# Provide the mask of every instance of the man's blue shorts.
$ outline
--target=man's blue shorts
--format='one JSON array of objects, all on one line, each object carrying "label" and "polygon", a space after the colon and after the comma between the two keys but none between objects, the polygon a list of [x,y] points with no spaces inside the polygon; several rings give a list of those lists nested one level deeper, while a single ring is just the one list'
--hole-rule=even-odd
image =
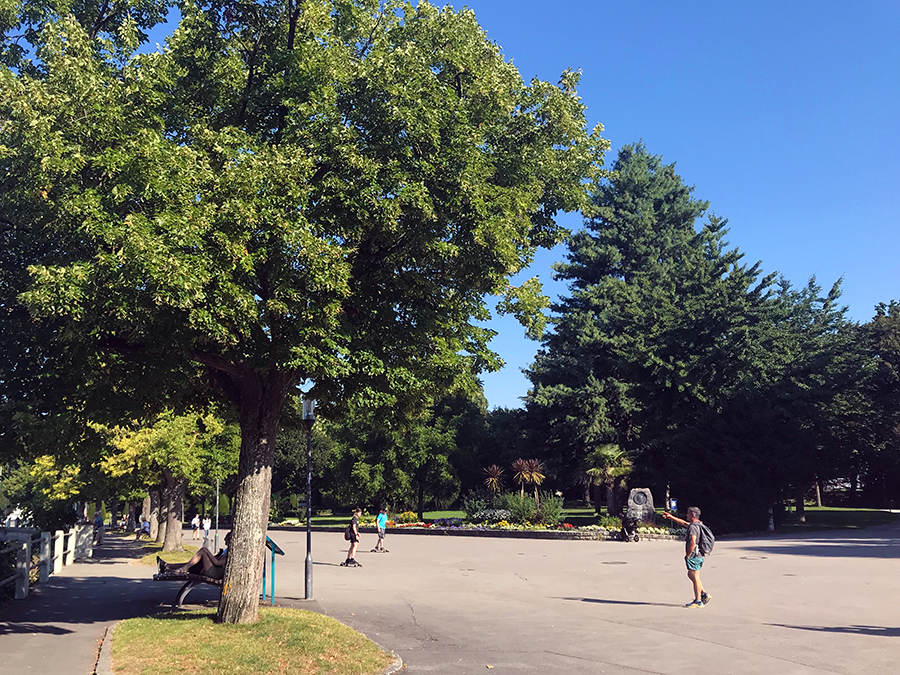
[{"label": "man's blue shorts", "polygon": [[693,570],[698,571],[701,569],[704,562],[704,557],[700,556],[693,556],[685,558],[686,566],[688,570]]}]

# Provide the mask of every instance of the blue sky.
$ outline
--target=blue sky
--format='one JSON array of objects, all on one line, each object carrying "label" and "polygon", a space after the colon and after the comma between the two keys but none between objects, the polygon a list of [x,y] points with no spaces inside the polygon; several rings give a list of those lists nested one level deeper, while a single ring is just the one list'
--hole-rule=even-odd
[{"label": "blue sky", "polygon": [[[517,66],[525,79],[536,77],[554,82],[565,67],[582,69],[581,93],[591,125],[600,121],[612,146],[606,165],[611,165],[620,146],[643,139],[649,151],[675,163],[686,183],[696,186],[695,196],[710,201],[710,211],[729,219],[729,241],[745,253],[747,262],[762,261],[764,272],[778,271],[799,287],[814,274],[825,289],[843,276],[843,299],[853,320],[870,320],[876,304],[899,298],[900,140],[900,2],[693,2],[474,0],[467,3],[489,36]],[[503,318],[491,323],[499,333],[493,344],[508,365],[501,371],[482,376],[490,406],[518,407],[530,384],[520,371],[532,361],[539,345],[529,340],[514,320]],[[550,265],[563,257],[563,250],[542,251],[524,278],[538,275],[552,295],[567,291],[564,285],[551,280]],[[580,228],[581,216],[571,215],[561,220],[568,228]]]},{"label": "blue sky", "polygon": [[[536,77],[556,83],[564,68],[582,69],[581,93],[591,126],[601,122],[612,145],[606,164],[611,165],[620,146],[643,139],[649,151],[675,163],[686,183],[696,186],[695,196],[710,201],[712,212],[729,219],[731,245],[741,248],[748,262],[762,261],[764,272],[778,271],[799,287],[814,274],[825,289],[841,276],[850,318],[863,322],[872,317],[876,303],[900,299],[897,226],[900,209],[900,130],[900,2],[805,0],[766,2],[742,0],[692,2],[620,0],[472,0],[452,6],[472,8],[488,35],[517,66],[526,80]],[[518,407],[530,384],[520,370],[531,363],[538,348],[513,318],[501,317],[490,323],[499,334],[492,345],[507,363],[503,370],[482,376],[489,406]],[[552,280],[550,266],[564,256],[562,247],[540,253],[522,279],[538,275],[551,297],[567,291],[564,285]],[[581,226],[581,216],[568,213],[560,221],[571,230]],[[162,40],[172,25],[155,30],[151,41]]]}]

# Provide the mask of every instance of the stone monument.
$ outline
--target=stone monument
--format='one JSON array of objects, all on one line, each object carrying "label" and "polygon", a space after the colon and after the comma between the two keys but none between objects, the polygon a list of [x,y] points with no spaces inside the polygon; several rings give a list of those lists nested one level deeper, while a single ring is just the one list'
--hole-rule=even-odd
[{"label": "stone monument", "polygon": [[652,494],[649,488],[632,488],[629,494],[625,514],[625,519],[631,522],[646,522],[656,524],[656,516]]}]

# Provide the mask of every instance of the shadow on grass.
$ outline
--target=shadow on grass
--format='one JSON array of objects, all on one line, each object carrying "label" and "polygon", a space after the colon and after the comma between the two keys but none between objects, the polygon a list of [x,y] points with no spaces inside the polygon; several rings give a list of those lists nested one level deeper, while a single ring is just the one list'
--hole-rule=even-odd
[{"label": "shadow on grass", "polygon": [[870,626],[864,625],[842,626],[812,626],[781,624],[764,624],[769,626],[781,627],[799,630],[811,631],[873,636],[882,637],[900,637],[900,627]]}]

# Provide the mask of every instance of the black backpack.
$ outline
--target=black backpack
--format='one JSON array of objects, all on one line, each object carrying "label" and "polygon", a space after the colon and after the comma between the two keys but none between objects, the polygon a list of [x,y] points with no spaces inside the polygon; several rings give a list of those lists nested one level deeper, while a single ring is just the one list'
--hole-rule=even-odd
[{"label": "black backpack", "polygon": [[345,540],[350,541],[353,535],[353,527],[352,523],[347,526],[347,527],[344,534]]},{"label": "black backpack", "polygon": [[715,545],[715,537],[709,527],[699,521],[700,534],[697,545],[700,555],[705,557],[711,553]]}]

